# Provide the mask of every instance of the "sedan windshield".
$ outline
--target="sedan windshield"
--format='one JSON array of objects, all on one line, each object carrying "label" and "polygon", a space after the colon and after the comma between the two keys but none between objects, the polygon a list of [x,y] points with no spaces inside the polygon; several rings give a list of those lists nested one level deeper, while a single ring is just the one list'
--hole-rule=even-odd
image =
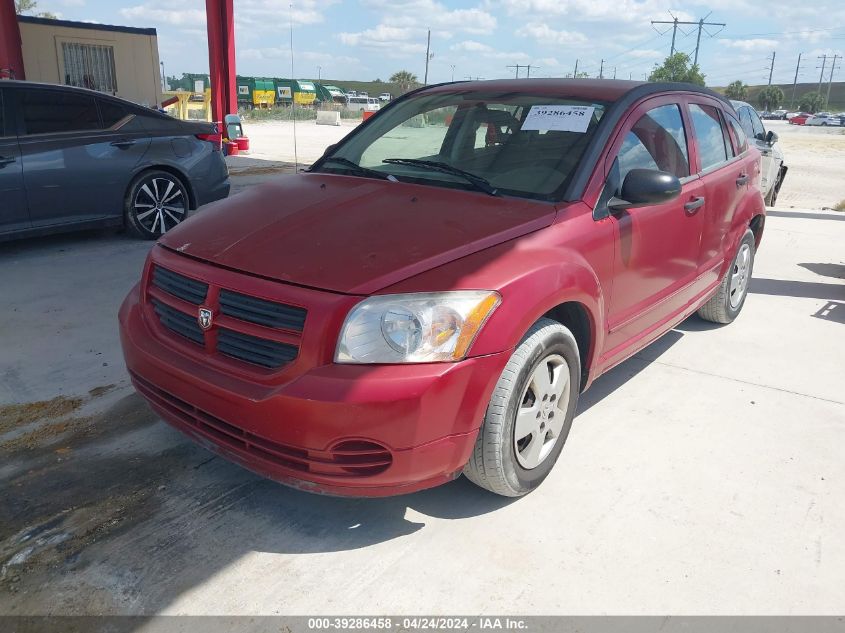
[{"label": "sedan windshield", "polygon": [[314,167],[320,171],[343,173],[364,177],[379,177],[443,187],[477,190],[492,195],[507,195],[548,200],[557,199],[570,180],[608,104],[566,98],[512,93],[490,94],[469,91],[458,93],[414,96],[397,102],[378,115]]}]

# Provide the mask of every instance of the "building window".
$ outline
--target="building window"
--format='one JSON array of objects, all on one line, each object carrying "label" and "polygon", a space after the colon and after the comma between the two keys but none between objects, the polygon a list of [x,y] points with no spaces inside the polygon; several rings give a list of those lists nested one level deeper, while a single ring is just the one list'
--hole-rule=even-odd
[{"label": "building window", "polygon": [[74,86],[87,88],[116,95],[117,89],[113,46],[81,44],[63,41],[62,46],[64,61],[65,84]]}]

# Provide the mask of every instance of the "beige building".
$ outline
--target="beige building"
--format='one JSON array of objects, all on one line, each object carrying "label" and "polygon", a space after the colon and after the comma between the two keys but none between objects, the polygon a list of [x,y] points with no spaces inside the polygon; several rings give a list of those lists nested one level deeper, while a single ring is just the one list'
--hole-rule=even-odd
[{"label": "beige building", "polygon": [[161,81],[156,29],[152,28],[136,28],[22,16],[18,16],[22,43],[24,67],[27,80],[32,81],[88,87],[144,105],[155,105],[161,103]]}]

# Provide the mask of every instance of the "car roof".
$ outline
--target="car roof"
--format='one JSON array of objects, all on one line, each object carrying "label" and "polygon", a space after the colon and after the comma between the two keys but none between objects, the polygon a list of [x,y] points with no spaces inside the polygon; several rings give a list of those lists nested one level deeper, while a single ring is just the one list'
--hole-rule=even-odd
[{"label": "car roof", "polygon": [[570,97],[590,100],[615,102],[627,95],[635,94],[639,97],[651,94],[670,92],[693,92],[705,94],[718,99],[725,103],[730,103],[724,96],[709,89],[695,84],[668,82],[651,82],[607,79],[505,79],[500,80],[451,82],[422,88],[414,92],[444,93],[457,92],[519,92],[559,97]]}]

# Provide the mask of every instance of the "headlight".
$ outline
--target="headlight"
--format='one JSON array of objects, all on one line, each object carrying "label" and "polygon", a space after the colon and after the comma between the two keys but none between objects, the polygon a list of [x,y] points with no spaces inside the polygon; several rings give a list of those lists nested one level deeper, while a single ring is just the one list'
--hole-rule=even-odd
[{"label": "headlight", "polygon": [[339,363],[416,363],[460,360],[464,357],[481,327],[501,301],[500,294],[490,291],[450,291],[452,292],[387,295],[368,298],[353,308],[344,322],[334,360]]}]

